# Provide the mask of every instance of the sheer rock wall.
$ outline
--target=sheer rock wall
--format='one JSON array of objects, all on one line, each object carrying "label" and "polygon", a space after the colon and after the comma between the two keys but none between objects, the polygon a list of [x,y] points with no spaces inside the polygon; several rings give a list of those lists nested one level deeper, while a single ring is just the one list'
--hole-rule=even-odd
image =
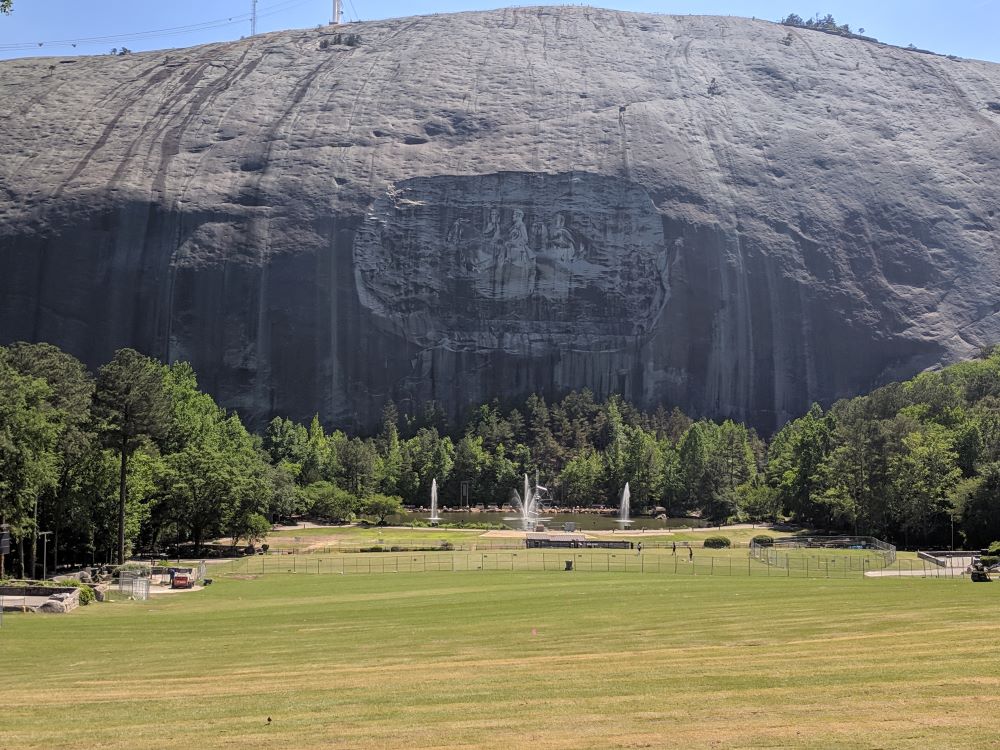
[{"label": "sheer rock wall", "polygon": [[675,404],[694,414],[745,419],[767,430],[805,409],[962,356],[1000,339],[1000,65],[945,58],[746,19],[645,15],[576,7],[541,7],[400,19],[264,35],[234,43],[119,57],[45,58],[0,62],[0,341],[52,340],[96,367],[125,344],[166,360],[191,360],[205,388],[259,426],[274,413],[305,419],[317,410],[327,424],[371,428],[388,398],[407,410],[433,398],[455,416],[482,400],[589,387],[600,397],[617,391],[647,407]]}]

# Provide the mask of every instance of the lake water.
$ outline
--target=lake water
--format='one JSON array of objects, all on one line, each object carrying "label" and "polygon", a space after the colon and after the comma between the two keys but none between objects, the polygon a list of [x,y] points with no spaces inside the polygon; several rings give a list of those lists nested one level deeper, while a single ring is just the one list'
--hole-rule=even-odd
[{"label": "lake water", "polygon": [[[622,528],[616,521],[617,515],[604,515],[592,513],[543,513],[543,518],[550,518],[545,523],[550,530],[560,530],[565,523],[575,523],[578,530],[609,530]],[[521,528],[516,521],[503,520],[515,514],[511,512],[453,512],[445,511],[439,513],[442,523],[482,523],[501,524],[514,528]],[[690,518],[678,518],[658,519],[650,517],[640,517],[634,519],[628,528],[653,530],[660,529],[673,529],[687,527],[704,527],[708,524],[700,519]],[[389,517],[388,522],[394,525],[406,525],[415,520],[427,520],[430,515],[429,509]]]}]

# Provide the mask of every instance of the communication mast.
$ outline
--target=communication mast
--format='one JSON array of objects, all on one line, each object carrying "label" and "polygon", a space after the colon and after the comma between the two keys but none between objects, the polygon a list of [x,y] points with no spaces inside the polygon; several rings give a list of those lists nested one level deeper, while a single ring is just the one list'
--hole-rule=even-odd
[{"label": "communication mast", "polygon": [[257,0],[252,0],[251,23],[251,36],[256,35],[257,15]]},{"label": "communication mast", "polygon": [[341,21],[342,9],[341,0],[333,0],[333,8],[332,25],[340,25]]}]

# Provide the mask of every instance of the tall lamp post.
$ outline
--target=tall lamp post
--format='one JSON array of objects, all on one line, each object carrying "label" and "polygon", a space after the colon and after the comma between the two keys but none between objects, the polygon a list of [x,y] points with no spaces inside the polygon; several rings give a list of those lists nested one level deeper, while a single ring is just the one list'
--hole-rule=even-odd
[{"label": "tall lamp post", "polygon": [[43,580],[47,579],[47,542],[48,536],[54,532],[48,531],[45,532],[38,532],[36,536],[43,538]]}]

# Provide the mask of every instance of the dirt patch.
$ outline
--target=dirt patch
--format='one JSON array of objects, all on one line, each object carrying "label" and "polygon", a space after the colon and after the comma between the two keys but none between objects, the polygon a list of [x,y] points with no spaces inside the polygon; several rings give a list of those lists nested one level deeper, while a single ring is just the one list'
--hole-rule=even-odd
[{"label": "dirt patch", "polygon": [[168,586],[159,587],[155,586],[150,586],[149,593],[150,595],[175,594],[199,591],[204,589],[204,586],[196,585],[190,588],[171,588]]}]

